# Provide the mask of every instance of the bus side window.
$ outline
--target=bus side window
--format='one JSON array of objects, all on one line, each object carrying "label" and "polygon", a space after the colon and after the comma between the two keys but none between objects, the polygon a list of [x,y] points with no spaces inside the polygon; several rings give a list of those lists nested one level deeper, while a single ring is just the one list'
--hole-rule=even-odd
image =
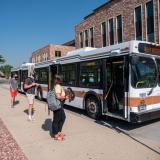
[{"label": "bus side window", "polygon": [[94,83],[95,82],[94,77],[89,77],[89,83]]},{"label": "bus side window", "polygon": [[71,85],[75,85],[75,80],[70,80],[68,84]]}]

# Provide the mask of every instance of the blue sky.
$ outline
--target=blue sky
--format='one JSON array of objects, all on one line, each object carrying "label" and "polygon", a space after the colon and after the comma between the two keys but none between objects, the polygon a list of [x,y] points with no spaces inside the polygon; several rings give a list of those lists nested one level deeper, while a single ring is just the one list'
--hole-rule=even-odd
[{"label": "blue sky", "polygon": [[74,30],[74,26],[82,21],[84,17],[91,13],[94,9],[108,1],[106,0],[0,0],[0,54],[6,59],[6,63],[16,67],[20,65],[24,62],[27,62],[32,52],[49,44],[61,44],[68,41],[74,39],[75,32]]}]

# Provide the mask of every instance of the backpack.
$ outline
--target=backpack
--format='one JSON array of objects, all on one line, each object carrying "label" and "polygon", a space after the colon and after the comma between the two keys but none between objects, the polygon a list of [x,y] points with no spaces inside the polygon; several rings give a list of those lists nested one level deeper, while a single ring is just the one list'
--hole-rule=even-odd
[{"label": "backpack", "polygon": [[24,86],[25,84],[25,80],[23,83],[23,91],[26,92],[27,92],[27,90]]},{"label": "backpack", "polygon": [[48,109],[52,111],[55,111],[61,108],[61,104],[60,99],[59,101],[56,97],[56,94],[54,90],[50,90],[47,94],[47,97]]}]

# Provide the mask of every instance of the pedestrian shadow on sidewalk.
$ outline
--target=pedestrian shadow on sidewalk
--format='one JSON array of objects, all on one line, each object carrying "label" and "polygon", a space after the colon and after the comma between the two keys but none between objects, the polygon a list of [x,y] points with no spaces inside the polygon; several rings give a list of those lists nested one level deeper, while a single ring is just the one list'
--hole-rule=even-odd
[{"label": "pedestrian shadow on sidewalk", "polygon": [[[26,110],[22,111],[28,115],[28,109],[24,109]],[[34,107],[32,110],[32,115],[34,115],[35,111]]]},{"label": "pedestrian shadow on sidewalk", "polygon": [[14,102],[14,106],[18,105],[19,104],[19,100],[17,100]]},{"label": "pedestrian shadow on sidewalk", "polygon": [[42,125],[43,126],[41,126],[44,131],[49,131],[50,136],[52,136],[51,128],[52,124],[52,119],[46,119]]}]

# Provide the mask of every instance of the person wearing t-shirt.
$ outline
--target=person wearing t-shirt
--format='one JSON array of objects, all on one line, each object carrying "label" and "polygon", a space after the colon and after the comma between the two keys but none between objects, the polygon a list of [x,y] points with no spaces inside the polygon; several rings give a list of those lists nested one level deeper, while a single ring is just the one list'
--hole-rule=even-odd
[{"label": "person wearing t-shirt", "polygon": [[58,75],[55,75],[54,80],[54,88],[53,88],[55,91],[57,99],[60,100],[61,104],[61,108],[55,111],[53,111],[53,116],[52,129],[52,133],[55,140],[64,140],[64,136],[65,136],[62,132],[62,128],[66,118],[66,116],[63,108],[64,102],[67,98],[68,100],[68,96],[65,95],[65,92],[61,85],[62,79],[62,77]]},{"label": "person wearing t-shirt", "polygon": [[16,78],[17,75],[13,74],[15,75],[11,75],[10,85],[10,89],[11,101],[11,106],[13,109],[15,102],[15,97],[17,96],[17,92],[18,86]]},{"label": "person wearing t-shirt", "polygon": [[29,104],[28,109],[28,120],[31,121],[33,120],[33,111],[32,113],[33,107],[35,96],[35,89],[36,85],[33,75],[33,73],[31,73],[25,81],[24,87],[26,90],[26,94],[28,101]]}]

